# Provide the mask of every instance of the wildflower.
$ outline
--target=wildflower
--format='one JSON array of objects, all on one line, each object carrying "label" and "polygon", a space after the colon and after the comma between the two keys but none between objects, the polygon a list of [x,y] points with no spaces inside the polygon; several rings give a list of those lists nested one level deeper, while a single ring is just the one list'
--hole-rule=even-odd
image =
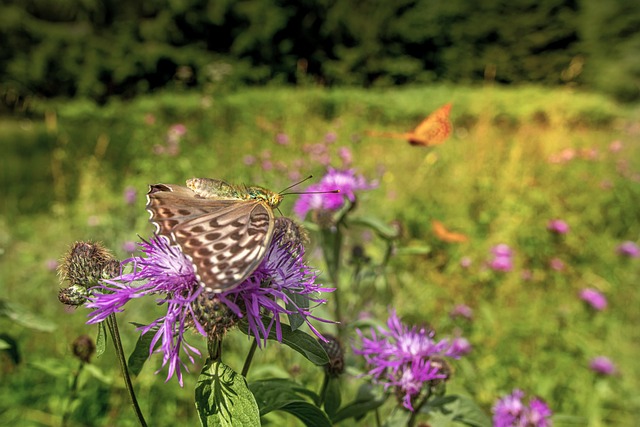
[{"label": "wildflower", "polygon": [[96,352],[96,347],[91,337],[87,335],[81,335],[73,341],[72,346],[72,351],[75,357],[84,363],[89,363],[91,356]]},{"label": "wildflower", "polygon": [[343,167],[347,168],[351,166],[353,159],[352,153],[350,149],[347,147],[343,146],[338,149],[338,155],[342,161]]},{"label": "wildflower", "polygon": [[473,312],[472,308],[464,304],[457,304],[451,311],[449,316],[453,318],[460,317],[470,320],[473,318]]},{"label": "wildflower", "polygon": [[562,271],[565,269],[565,265],[563,261],[561,259],[557,258],[552,258],[549,263],[550,268],[556,271]]},{"label": "wildflower", "polygon": [[494,256],[488,263],[489,267],[495,271],[507,272],[512,270],[513,266],[512,256],[513,252],[509,246],[505,244],[499,244],[490,249]]},{"label": "wildflower", "polygon": [[[318,297],[316,293],[331,290],[315,283],[316,274],[303,262],[304,248],[290,231],[285,218],[276,222],[276,230],[269,248],[260,266],[242,283],[233,289],[222,293],[207,292],[198,283],[193,265],[178,246],[172,246],[167,239],[157,236],[140,244],[145,257],[132,257],[123,263],[133,267],[132,271],[109,280],[103,280],[92,300],[87,306],[93,309],[88,323],[99,323],[111,314],[123,311],[123,306],[132,299],[150,295],[165,295],[158,302],[168,307],[165,315],[140,328],[143,334],[154,331],[150,352],[164,353],[162,366],[168,365],[167,380],[175,375],[182,386],[182,368],[188,370],[180,355],[181,351],[193,364],[195,355],[200,355],[199,351],[185,341],[185,329],[193,327],[203,336],[218,340],[241,318],[245,318],[249,326],[249,334],[255,337],[260,345],[265,344],[270,332],[274,326],[277,340],[282,339],[280,314],[300,316],[318,337],[323,337],[311,324],[309,319],[326,321],[312,315],[311,311],[319,304],[327,301]],[[265,325],[262,318],[269,315],[270,322]]]},{"label": "wildflower", "polygon": [[324,136],[325,143],[330,144],[336,141],[337,139],[337,134],[334,132],[329,132]]},{"label": "wildflower", "polygon": [[256,163],[256,157],[252,155],[247,155],[243,157],[243,162],[246,166],[250,166]]},{"label": "wildflower", "polygon": [[528,406],[523,403],[524,392],[516,388],[512,393],[498,400],[492,409],[493,414],[493,427],[547,427],[552,425],[550,418],[552,413],[548,406],[541,400],[537,398],[531,399]]},{"label": "wildflower", "polygon": [[313,210],[332,211],[336,211],[343,207],[346,199],[353,203],[356,199],[356,192],[362,190],[368,190],[376,187],[378,183],[372,182],[368,183],[363,176],[357,175],[353,169],[343,170],[334,169],[330,167],[327,173],[317,184],[313,184],[308,187],[306,191],[313,192],[323,191],[327,192],[339,190],[339,193],[325,193],[303,194],[299,197],[294,206],[293,210],[300,218],[304,218],[309,211]]},{"label": "wildflower", "polygon": [[290,141],[289,136],[284,133],[278,133],[275,138],[277,143],[280,145],[289,145]]},{"label": "wildflower", "polygon": [[609,150],[613,153],[616,153],[620,151],[623,147],[623,145],[622,141],[618,140],[613,140],[609,146]]},{"label": "wildflower", "polygon": [[466,256],[460,259],[460,265],[461,267],[466,269],[470,267],[471,266],[473,262],[471,258],[467,256]]},{"label": "wildflower", "polygon": [[354,346],[354,353],[364,356],[370,368],[369,373],[375,382],[384,385],[385,389],[392,388],[401,399],[404,407],[413,412],[415,403],[419,400],[422,390],[426,387],[433,387],[449,378],[450,371],[445,358],[452,358],[457,359],[466,352],[467,348],[462,341],[455,342],[445,339],[438,341],[434,339],[434,332],[425,328],[409,327],[402,323],[392,309],[387,324],[387,329],[380,327],[376,330],[371,329],[371,338],[365,337],[361,330],[356,330],[362,343],[360,348]]},{"label": "wildflower", "polygon": [[136,201],[137,195],[137,191],[133,186],[129,186],[125,188],[124,193],[124,199],[126,204],[129,205],[133,205]]},{"label": "wildflower", "polygon": [[584,301],[594,309],[598,311],[604,310],[607,306],[607,300],[605,296],[597,290],[590,288],[584,288],[580,293],[580,298]]},{"label": "wildflower", "polygon": [[616,367],[610,359],[604,356],[597,356],[591,360],[589,366],[591,370],[601,375],[607,376],[612,375],[617,371]]},{"label": "wildflower", "polygon": [[618,254],[624,256],[631,258],[636,258],[640,257],[640,247],[634,242],[630,241],[626,241],[618,246],[617,251]]},{"label": "wildflower", "polygon": [[126,253],[131,253],[135,251],[137,246],[135,242],[131,241],[127,241],[123,243],[122,247],[123,251],[128,252]]},{"label": "wildflower", "polygon": [[569,232],[569,225],[564,221],[560,219],[553,219],[548,222],[547,229],[548,230],[553,233],[558,234],[565,234]]}]

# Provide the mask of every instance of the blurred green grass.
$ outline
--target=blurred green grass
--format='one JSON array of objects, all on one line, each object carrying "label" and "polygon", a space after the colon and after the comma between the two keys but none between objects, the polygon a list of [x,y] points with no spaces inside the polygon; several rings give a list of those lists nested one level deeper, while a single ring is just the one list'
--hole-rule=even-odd
[{"label": "blurred green grass", "polygon": [[[180,183],[195,175],[263,185],[276,191],[289,185],[296,176],[321,176],[324,169],[311,154],[325,146],[338,167],[338,148],[349,147],[359,172],[380,182],[380,188],[362,194],[356,212],[403,224],[402,247],[430,246],[429,254],[394,258],[386,285],[372,279],[353,289],[344,281],[348,313],[369,311],[383,319],[390,304],[409,322],[432,324],[442,334],[461,333],[472,342],[474,353],[457,363],[452,387],[468,391],[487,411],[496,397],[518,386],[547,400],[557,415],[556,425],[634,425],[640,410],[640,369],[635,360],[640,349],[638,279],[639,261],[621,259],[614,250],[622,240],[638,241],[640,234],[640,163],[637,108],[620,106],[605,97],[563,89],[437,86],[391,90],[262,88],[203,96],[186,93],[160,93],[125,103],[115,101],[101,108],[86,102],[41,103],[39,118],[0,121],[3,199],[0,205],[0,277],[5,299],[20,303],[58,325],[53,335],[8,324],[4,329],[18,340],[24,363],[4,371],[0,420],[26,420],[22,425],[55,425],[67,382],[30,368],[37,363],[72,366],[69,344],[79,334],[94,330],[83,325],[86,310],[66,312],[56,300],[57,279],[46,263],[59,258],[74,240],[101,240],[124,259],[123,243],[150,236],[143,196],[150,182]],[[196,374],[189,375],[184,390],[153,375],[155,358],[135,382],[141,386],[144,411],[150,414],[152,425],[169,425],[176,419],[196,421],[191,395]],[[369,137],[366,130],[406,131],[413,128],[426,114],[448,101],[453,103],[454,136],[434,149],[412,148],[406,142]],[[84,409],[77,419],[93,419],[96,425],[132,425],[127,404],[109,353],[96,363],[111,376],[114,388],[92,381],[89,392],[105,400]],[[482,267],[496,243],[508,243],[516,252],[514,271],[498,276]],[[288,353],[282,365],[272,363],[287,352],[272,347],[264,353],[265,372],[291,373],[295,364],[302,364],[303,371],[314,369]],[[607,295],[610,305],[606,311],[593,314],[576,297],[582,287],[596,287]],[[589,358],[601,354],[611,357],[620,369],[618,377],[598,378],[588,368]],[[430,228],[434,219],[470,237],[468,242],[455,245],[436,240]],[[122,322],[146,322],[159,312],[152,302],[139,301],[122,316]],[[383,251],[363,230],[354,229],[348,245],[363,243],[375,260]],[[554,217],[566,220],[572,228],[566,238],[554,241],[545,226]],[[459,302],[471,305],[476,314],[472,323],[449,319],[448,312]],[[185,125],[177,156],[168,153],[171,125]],[[240,337],[230,339],[227,355],[241,354],[248,342]],[[132,206],[124,202],[124,188],[133,187],[139,194]],[[567,266],[562,272],[549,269],[549,261],[558,256]],[[131,349],[136,335],[128,330],[124,345]],[[294,199],[288,198],[280,209],[288,216]],[[474,260],[469,270],[459,266],[463,256]],[[614,139],[623,142],[619,153],[608,149]],[[287,134],[289,145],[277,144],[277,133]],[[298,380],[311,382],[315,372],[299,374]],[[533,279],[522,280],[525,269]]]}]

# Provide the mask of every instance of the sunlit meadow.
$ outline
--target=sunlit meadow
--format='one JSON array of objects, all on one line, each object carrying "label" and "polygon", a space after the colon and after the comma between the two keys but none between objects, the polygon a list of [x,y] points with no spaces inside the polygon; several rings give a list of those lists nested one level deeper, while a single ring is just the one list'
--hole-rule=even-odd
[{"label": "sunlit meadow", "polygon": [[[190,177],[220,178],[236,183],[259,184],[277,192],[311,174],[315,175],[303,188],[321,179],[329,167],[354,170],[372,185],[359,193],[344,234],[340,277],[333,277],[323,257],[316,224],[307,217],[310,241],[306,249],[307,261],[319,270],[318,283],[338,282],[347,370],[342,377],[342,403],[352,402],[367,370],[363,357],[352,350],[360,345],[356,327],[366,333],[371,325],[385,325],[392,309],[406,325],[429,326],[441,337],[465,337],[472,350],[451,364],[447,391],[472,398],[488,417],[518,388],[534,406],[539,398],[552,410],[553,426],[633,426],[640,415],[639,310],[640,232],[640,114],[607,99],[569,89],[550,91],[534,88],[502,89],[491,86],[473,89],[445,86],[387,91],[295,89],[257,89],[227,94],[221,89],[205,94],[166,93],[103,107],[82,103],[40,105],[32,118],[0,123],[4,196],[0,206],[0,281],[3,285],[3,362],[0,419],[6,425],[61,425],[63,413],[72,413],[68,425],[135,425],[115,360],[109,349],[92,363],[80,380],[79,396],[69,412],[70,375],[77,367],[70,344],[83,333],[95,338],[95,328],[86,325],[88,309],[67,309],[56,300],[60,284],[55,268],[73,241],[101,241],[121,260],[139,249],[135,244],[152,233],[144,203],[149,183],[183,184]],[[193,390],[203,359],[184,374],[184,389],[174,380],[165,384],[160,357],[152,357],[134,381],[140,403],[150,425],[197,424]],[[311,389],[321,389],[321,370],[295,353],[271,344],[256,354],[248,381],[276,377],[293,379]],[[367,135],[367,131],[409,131],[431,111],[450,101],[453,134],[444,144],[429,148]],[[134,300],[118,318],[125,351],[132,351],[139,334],[130,323],[147,323],[163,312],[152,300]],[[230,333],[224,342],[225,362],[239,372],[250,341],[243,335]],[[274,411],[266,417],[275,425],[300,425],[299,419]],[[328,303],[316,312],[320,317],[335,318],[333,295],[327,294]],[[279,209],[292,218],[297,195],[288,195]],[[315,324],[323,333],[338,334],[335,324]],[[361,425],[375,425],[374,415],[367,416]],[[384,407],[396,407],[398,402],[392,397]],[[374,231],[389,229],[395,238]],[[434,220],[446,228],[439,233]]]}]

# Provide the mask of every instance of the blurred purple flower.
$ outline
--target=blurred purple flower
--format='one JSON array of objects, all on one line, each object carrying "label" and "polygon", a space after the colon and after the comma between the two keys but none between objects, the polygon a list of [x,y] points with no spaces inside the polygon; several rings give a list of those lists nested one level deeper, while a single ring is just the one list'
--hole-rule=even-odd
[{"label": "blurred purple flower", "polygon": [[276,136],[276,142],[281,145],[289,145],[290,141],[290,140],[287,134],[283,133],[278,133]]},{"label": "blurred purple flower", "polygon": [[344,168],[348,168],[351,166],[353,159],[351,150],[347,147],[343,146],[338,149],[338,155],[340,158],[342,162]]},{"label": "blurred purple flower", "polygon": [[510,257],[514,254],[513,253],[512,249],[506,244],[502,243],[495,246],[491,249],[491,251],[495,256],[504,257]]},{"label": "blurred purple flower", "polygon": [[129,186],[127,186],[124,191],[124,199],[126,204],[128,205],[132,205],[136,202],[137,196],[137,191],[135,187]]},{"label": "blurred purple flower", "polygon": [[460,317],[470,320],[473,318],[473,312],[472,308],[464,304],[457,304],[451,311],[449,315],[453,318]]},{"label": "blurred purple flower", "polygon": [[586,288],[580,291],[580,298],[588,304],[594,309],[598,311],[602,311],[607,307],[608,303],[606,297],[600,292],[594,289],[590,288]]},{"label": "blurred purple flower", "polygon": [[256,157],[252,155],[245,155],[243,159],[243,163],[248,166],[254,165],[256,162]]},{"label": "blurred purple flower", "polygon": [[589,366],[591,370],[599,374],[607,376],[615,374],[617,370],[613,362],[608,358],[604,356],[597,356],[591,360]]},{"label": "blurred purple flower", "polygon": [[187,132],[187,127],[183,124],[179,123],[173,125],[169,128],[168,133],[175,136],[176,137],[180,137],[184,136]]},{"label": "blurred purple flower", "polygon": [[466,269],[470,267],[471,266],[473,262],[471,258],[467,256],[460,258],[460,265],[461,267]]},{"label": "blurred purple flower", "polygon": [[468,354],[472,350],[472,346],[466,338],[462,337],[455,337],[451,342],[451,352],[460,356]]},{"label": "blurred purple flower", "polygon": [[334,143],[337,139],[337,134],[334,132],[329,132],[325,135],[324,140],[325,142],[329,144]]},{"label": "blurred purple flower", "polygon": [[296,215],[303,219],[309,211],[314,210],[337,211],[345,204],[345,198],[352,202],[356,201],[356,191],[367,190],[377,187],[377,183],[373,182],[367,182],[363,176],[357,175],[353,169],[343,170],[334,169],[329,166],[328,171],[318,183],[311,185],[305,190],[311,192],[326,192],[339,190],[339,193],[325,193],[301,194],[295,203],[293,209]]},{"label": "blurred purple flower", "polygon": [[548,222],[547,229],[548,230],[554,233],[559,234],[565,234],[569,232],[570,228],[568,224],[564,221],[560,219],[553,219]]},{"label": "blurred purple flower", "polygon": [[413,404],[418,400],[424,386],[448,380],[450,371],[445,358],[452,358],[457,359],[469,350],[463,341],[456,342],[446,339],[438,341],[434,339],[435,333],[425,328],[410,327],[402,323],[392,309],[387,322],[387,328],[379,327],[370,331],[371,338],[366,338],[361,330],[356,330],[361,343],[353,348],[354,354],[363,355],[370,369],[368,373],[376,383],[384,385],[385,389],[393,388],[396,394],[403,397],[402,402],[404,407],[414,412]]},{"label": "blurred purple flower", "polygon": [[[102,281],[88,307],[94,309],[87,323],[99,323],[112,314],[123,311],[123,306],[132,299],[150,295],[165,294],[158,302],[167,306],[167,314],[155,320],[148,325],[139,328],[144,334],[153,330],[154,336],[149,351],[163,353],[163,366],[168,365],[167,380],[175,375],[182,386],[182,367],[188,371],[186,363],[180,357],[181,350],[189,361],[194,362],[193,354],[200,355],[199,351],[185,341],[185,330],[192,325],[200,334],[206,337],[208,333],[220,333],[217,329],[205,330],[203,319],[213,325],[212,319],[222,310],[218,308],[209,309],[206,303],[215,297],[231,313],[238,318],[246,318],[249,326],[249,334],[255,337],[261,346],[265,344],[270,331],[275,326],[277,340],[282,340],[281,329],[281,315],[300,315],[315,334],[322,339],[320,334],[310,323],[310,319],[326,321],[313,315],[311,311],[326,300],[318,298],[318,293],[332,291],[315,283],[315,274],[303,261],[304,249],[301,243],[290,241],[285,230],[277,230],[265,257],[256,271],[240,285],[229,291],[218,293],[207,292],[197,281],[193,265],[178,246],[172,246],[164,237],[155,237],[140,244],[145,257],[133,257],[124,261],[122,265],[132,265],[133,271],[112,279]],[[264,324],[262,318],[269,318],[271,323]]]},{"label": "blurred purple flower", "polygon": [[54,259],[47,259],[45,262],[45,268],[49,271],[55,272],[58,268],[59,264],[58,260]]},{"label": "blurred purple flower", "polygon": [[527,281],[529,281],[533,279],[533,272],[529,269],[523,269],[521,272],[521,276],[522,280]]},{"label": "blurred purple flower", "polygon": [[632,258],[636,258],[640,257],[640,247],[634,242],[630,241],[626,241],[619,245],[617,249],[617,253],[623,256]]},{"label": "blurred purple flower", "polygon": [[550,418],[552,413],[548,406],[541,400],[536,398],[531,399],[528,406],[523,403],[524,392],[516,388],[512,393],[498,400],[492,409],[493,415],[493,427],[548,427],[552,425]]},{"label": "blurred purple flower", "polygon": [[131,241],[127,241],[123,243],[122,247],[123,251],[128,252],[126,253],[131,253],[135,252],[137,248],[137,244],[135,242]]},{"label": "blurred purple flower", "polygon": [[549,264],[550,268],[556,271],[563,271],[565,268],[565,263],[560,259],[556,257],[555,257],[550,260]]},{"label": "blurred purple flower", "polygon": [[508,272],[512,270],[513,266],[512,258],[507,256],[495,256],[488,264],[491,269],[495,271]]}]

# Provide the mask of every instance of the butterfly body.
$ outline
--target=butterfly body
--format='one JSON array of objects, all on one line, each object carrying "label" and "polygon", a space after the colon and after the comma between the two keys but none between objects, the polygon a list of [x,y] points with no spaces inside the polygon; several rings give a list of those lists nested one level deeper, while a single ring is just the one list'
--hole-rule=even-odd
[{"label": "butterfly body", "polygon": [[151,185],[147,197],[147,209],[150,214],[150,220],[156,228],[156,233],[180,248],[184,255],[192,261],[197,280],[208,292],[222,292],[234,289],[256,270],[265,256],[273,235],[275,224],[273,209],[277,208],[282,199],[281,195],[264,188],[256,186],[233,185],[221,180],[204,178],[194,178],[187,181],[187,187],[162,184]]}]

